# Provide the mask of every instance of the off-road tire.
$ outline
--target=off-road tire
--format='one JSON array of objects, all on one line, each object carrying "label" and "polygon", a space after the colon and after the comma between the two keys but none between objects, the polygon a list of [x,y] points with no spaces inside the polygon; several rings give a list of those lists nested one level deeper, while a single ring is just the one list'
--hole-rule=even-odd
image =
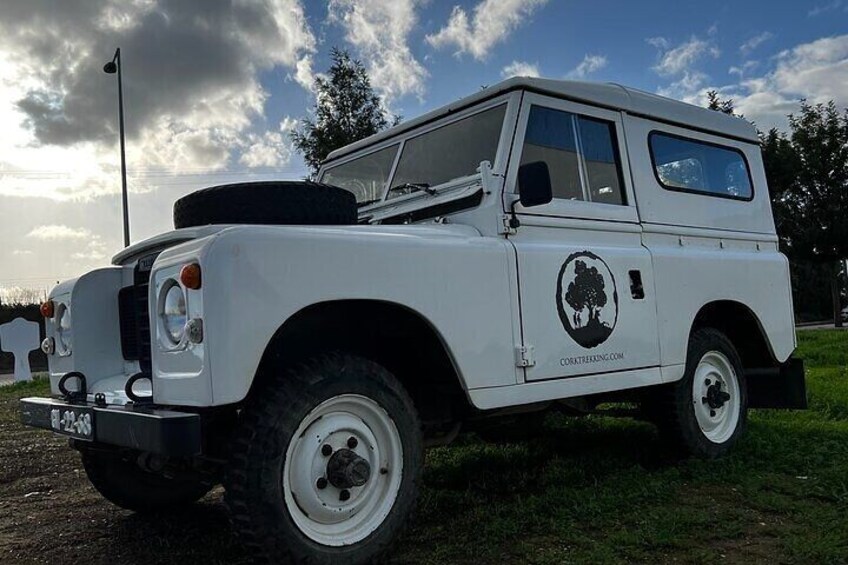
[{"label": "off-road tire", "polygon": [[176,229],[198,226],[218,224],[295,225],[351,225],[357,223],[357,204],[353,193],[334,186],[306,181],[274,181],[230,184],[206,188],[184,196],[175,202],[173,213],[174,225]]},{"label": "off-road tire", "polygon": [[214,485],[210,482],[193,479],[170,478],[143,470],[129,455],[125,457],[115,453],[95,451],[84,451],[81,453],[83,466],[92,485],[105,499],[122,508],[139,513],[154,513],[186,506],[195,502],[209,492]]},{"label": "off-road tire", "polygon": [[[234,528],[245,546],[264,562],[280,563],[352,565],[378,562],[384,557],[405,527],[416,505],[423,465],[423,442],[420,422],[413,401],[398,380],[383,367],[366,359],[345,354],[333,353],[318,356],[279,375],[260,375],[262,380],[244,409],[231,450],[231,459],[224,478],[225,500]],[[308,414],[324,401],[345,394],[361,395],[376,401],[394,422],[402,442],[403,470],[400,486],[393,507],[379,527],[364,539],[352,545],[335,547],[318,543],[306,536],[295,523],[286,505],[281,479],[287,451],[294,434]]]},{"label": "off-road tire", "polygon": [[[740,358],[731,341],[721,332],[712,328],[701,328],[693,332],[688,346],[685,373],[680,381],[659,387],[653,400],[653,417],[662,435],[679,453],[706,459],[714,459],[726,455],[744,433],[747,426],[747,390],[743,366]],[[713,350],[722,353],[732,366],[739,384],[740,398],[739,418],[735,429],[730,437],[721,443],[712,442],[701,429],[696,418],[692,390],[696,369],[704,355]]]}]

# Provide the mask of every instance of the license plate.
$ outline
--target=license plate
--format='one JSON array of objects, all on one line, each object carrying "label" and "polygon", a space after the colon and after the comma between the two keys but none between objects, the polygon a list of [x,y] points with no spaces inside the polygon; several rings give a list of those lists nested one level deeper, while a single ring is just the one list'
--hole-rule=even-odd
[{"label": "license plate", "polygon": [[63,406],[65,407],[52,408],[50,414],[50,421],[52,430],[56,433],[78,439],[92,441],[94,438],[94,415],[91,408]]}]

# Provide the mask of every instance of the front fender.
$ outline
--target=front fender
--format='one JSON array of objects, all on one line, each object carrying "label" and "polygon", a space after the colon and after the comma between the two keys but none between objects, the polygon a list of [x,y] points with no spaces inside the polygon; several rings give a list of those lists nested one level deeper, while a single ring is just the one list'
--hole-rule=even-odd
[{"label": "front fender", "polygon": [[275,332],[293,315],[312,304],[335,300],[377,300],[402,305],[429,321],[447,344],[466,388],[505,386],[517,382],[512,348],[503,345],[516,343],[511,311],[510,251],[503,239],[483,237],[470,226],[430,226],[269,227],[246,226],[226,229],[212,238],[202,255],[205,346],[214,406],[244,400],[263,355]]}]

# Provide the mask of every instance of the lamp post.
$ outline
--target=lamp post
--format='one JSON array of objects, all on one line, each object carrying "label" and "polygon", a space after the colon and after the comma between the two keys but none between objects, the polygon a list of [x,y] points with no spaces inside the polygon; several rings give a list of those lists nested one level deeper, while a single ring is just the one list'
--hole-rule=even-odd
[{"label": "lamp post", "polygon": [[122,190],[123,225],[124,244],[127,248],[130,244],[127,185],[126,174],[125,145],[124,118],[122,88],[121,61],[121,56],[120,48],[117,48],[112,60],[104,65],[103,69],[106,74],[117,74],[118,86],[119,120],[121,164]]}]

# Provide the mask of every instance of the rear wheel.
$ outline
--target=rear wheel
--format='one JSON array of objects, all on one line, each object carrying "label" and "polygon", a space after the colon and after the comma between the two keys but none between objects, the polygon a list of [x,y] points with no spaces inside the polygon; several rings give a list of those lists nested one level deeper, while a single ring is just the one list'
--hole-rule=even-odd
[{"label": "rear wheel", "polygon": [[213,486],[212,482],[207,482],[192,478],[171,478],[142,469],[132,455],[95,451],[82,451],[82,462],[90,482],[101,495],[112,503],[122,508],[141,513],[152,513],[182,507],[195,502],[209,492]]},{"label": "rear wheel", "polygon": [[321,356],[281,376],[268,379],[245,408],[226,481],[226,500],[235,526],[244,543],[270,562],[368,564],[385,554],[406,523],[416,501],[423,462],[423,446],[420,425],[412,400],[397,380],[382,367],[363,358],[334,354]]},{"label": "rear wheel", "polygon": [[747,422],[747,394],[745,378],[741,361],[735,348],[725,335],[711,328],[695,330],[690,340],[684,377],[680,381],[663,387],[656,407],[660,429],[676,446],[693,455],[706,458],[715,458],[726,454],[744,432]]}]

